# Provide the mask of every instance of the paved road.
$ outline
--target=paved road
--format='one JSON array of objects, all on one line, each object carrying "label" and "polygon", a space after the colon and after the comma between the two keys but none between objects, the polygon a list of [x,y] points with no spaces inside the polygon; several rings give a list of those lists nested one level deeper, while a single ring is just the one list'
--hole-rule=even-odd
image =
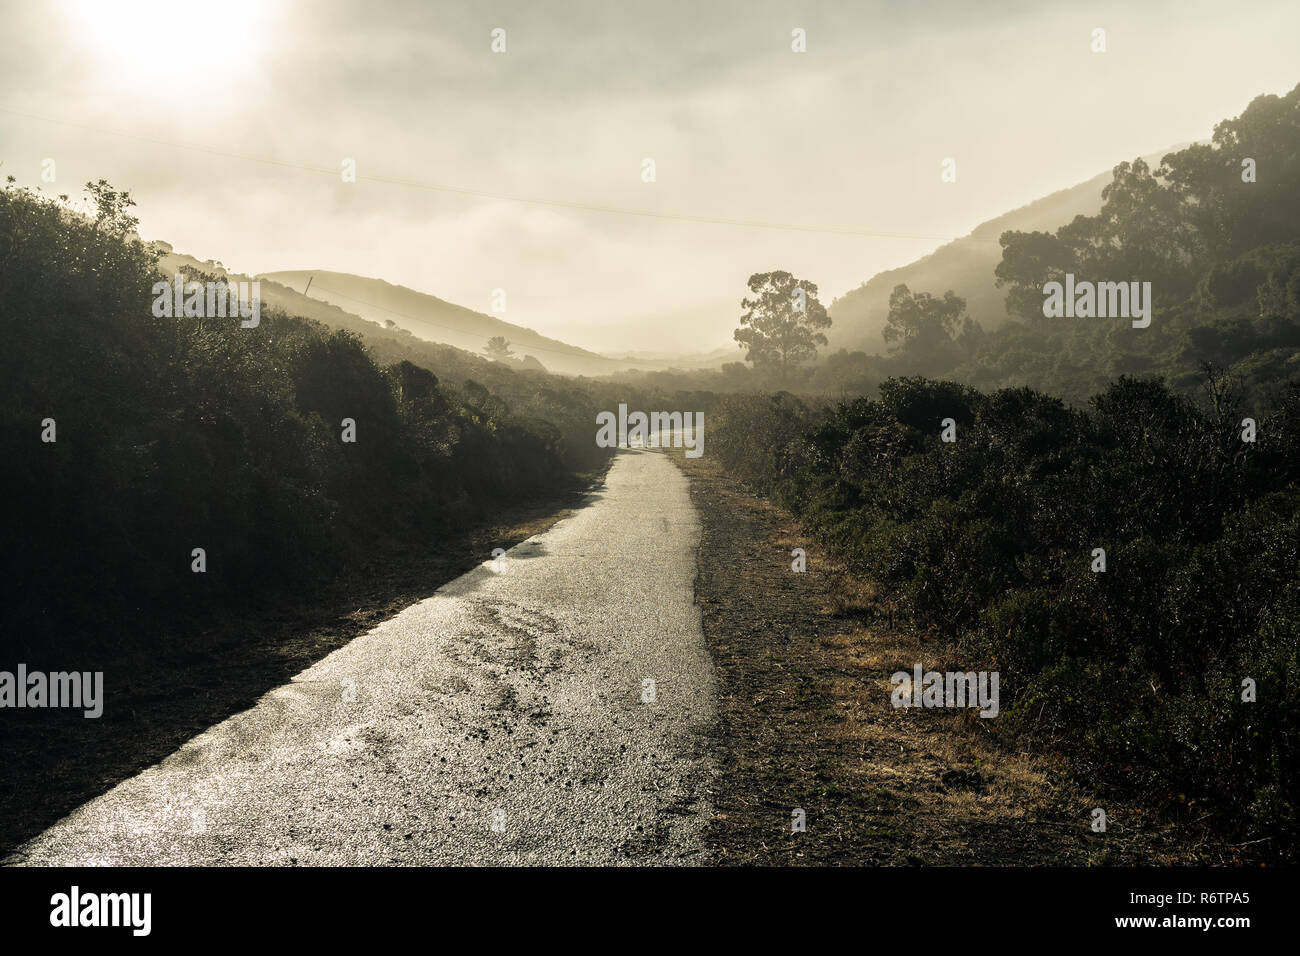
[{"label": "paved road", "polygon": [[202,733],[168,758],[80,808],[23,847],[17,861],[32,864],[359,864],[707,862],[701,839],[714,769],[702,736],[713,722],[713,677],[692,592],[699,527],[682,474],[661,452],[620,451],[603,488],[576,514],[511,549],[497,572],[490,561],[335,652],[243,712]]}]

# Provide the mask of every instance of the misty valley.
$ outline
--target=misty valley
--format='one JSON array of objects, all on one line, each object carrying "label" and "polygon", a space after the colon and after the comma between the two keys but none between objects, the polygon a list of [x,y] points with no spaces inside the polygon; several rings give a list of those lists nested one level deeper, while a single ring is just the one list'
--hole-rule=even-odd
[{"label": "misty valley", "polygon": [[[0,907],[8,937],[310,944],[417,928],[429,870],[455,870],[470,903],[450,917],[521,928],[580,899],[586,916],[618,912],[667,867],[699,910],[689,871],[740,893],[772,867],[819,869],[816,900],[842,910],[865,896],[894,913],[957,907],[1010,943],[1172,929],[1248,946],[1250,929],[1284,925],[1278,882],[1300,849],[1300,95],[1295,68],[1300,6],[1279,0],[1224,7],[1167,4],[770,3],[673,4],[247,0],[57,0],[6,6],[0,132],[0,524]],[[367,916],[338,920],[322,899]]]}]

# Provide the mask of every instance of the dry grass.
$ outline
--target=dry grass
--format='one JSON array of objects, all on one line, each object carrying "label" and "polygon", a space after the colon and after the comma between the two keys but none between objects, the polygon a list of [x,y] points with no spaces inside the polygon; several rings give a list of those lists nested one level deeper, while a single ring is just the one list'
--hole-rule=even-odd
[{"label": "dry grass", "polygon": [[[1101,801],[1069,776],[1065,759],[1041,744],[1032,748],[999,738],[974,710],[896,709],[890,704],[890,674],[914,668],[965,670],[948,646],[909,630],[875,586],[850,574],[803,534],[794,518],[770,502],[757,498],[710,460],[674,458],[688,475],[703,527],[696,591],[719,684],[719,721],[716,741],[722,768],[711,831],[720,862],[743,864],[995,864],[999,865],[1192,864],[1210,861],[1190,847],[1191,840],[1136,807]],[[790,551],[798,546],[808,553],[808,572],[797,575],[790,570]],[[1099,805],[1108,813],[1107,833],[1092,833],[1090,812]],[[807,813],[807,832],[791,833],[791,810],[797,806]]]}]

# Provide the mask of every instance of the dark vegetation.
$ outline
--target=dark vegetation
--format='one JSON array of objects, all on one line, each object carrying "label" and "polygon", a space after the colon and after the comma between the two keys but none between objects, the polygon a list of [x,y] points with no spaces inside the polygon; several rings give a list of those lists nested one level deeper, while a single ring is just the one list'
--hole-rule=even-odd
[{"label": "dark vegetation", "polygon": [[[721,772],[711,786],[713,812],[706,835],[718,863],[733,865],[1171,865],[1227,863],[1241,853],[1206,839],[1200,827],[1179,827],[1134,798],[1105,800],[1113,824],[1106,833],[1093,833],[1087,823],[1098,799],[1092,787],[1062,775],[1057,755],[1041,747],[1011,748],[985,730],[989,722],[957,712],[915,714],[893,709],[889,701],[889,674],[918,662],[942,670],[962,660],[951,645],[926,640],[904,621],[873,619],[873,589],[805,535],[789,511],[757,497],[709,455],[697,459],[674,458],[690,477],[690,492],[702,525],[695,593],[716,679],[717,724],[709,739]],[[789,554],[795,546],[807,551],[809,573],[791,574]],[[796,806],[806,811],[807,831],[792,833],[791,812]]]},{"label": "dark vegetation", "polygon": [[[135,237],[130,197],[101,182],[88,187],[98,214],[79,216],[68,204],[10,185],[0,192],[0,419],[7,462],[0,483],[7,541],[1,569],[6,658],[22,649],[67,667],[70,648],[103,645],[114,621],[120,640],[287,592],[306,595],[367,559],[412,548],[433,548],[501,508],[573,487],[575,473],[598,468],[605,454],[593,445],[594,397],[555,378],[494,373],[508,387],[494,391],[468,377],[453,385],[408,359],[380,366],[359,336],[264,308],[258,328],[241,328],[238,319],[154,318],[155,256]],[[194,548],[206,549],[206,574],[190,570]],[[345,417],[356,421],[356,443],[341,441]],[[44,419],[55,420],[57,442],[42,443]]]},{"label": "dark vegetation", "polygon": [[[710,449],[724,464],[804,517],[811,531],[860,573],[879,581],[922,629],[956,642],[971,669],[994,668],[1002,674],[1002,732],[1056,740],[1091,784],[1141,796],[1185,821],[1201,821],[1254,852],[1291,857],[1300,841],[1296,786],[1300,776],[1300,338],[1300,93],[1258,98],[1241,117],[1217,126],[1213,143],[1168,156],[1158,179],[1140,164],[1119,166],[1099,217],[1082,217],[1053,234],[1006,234],[1000,276],[1026,315],[1042,307],[1042,283],[1069,270],[1082,277],[1155,282],[1157,309],[1150,329],[1134,329],[1123,319],[1033,320],[986,335],[967,327],[964,346],[955,302],[899,292],[900,349],[887,368],[948,372],[951,381],[905,374],[883,380],[877,398],[858,398],[828,409],[785,392],[728,398],[714,415]],[[975,390],[1012,377],[1045,382],[1052,394],[1022,386]],[[1244,157],[1257,160],[1259,182],[1241,181]],[[956,422],[956,442],[941,442],[942,420]],[[1257,422],[1257,441],[1242,440],[1247,417]],[[1255,681],[1257,701],[1243,702],[1244,680]],[[1097,548],[1105,549],[1105,571],[1093,570]]]},{"label": "dark vegetation", "polygon": [[[967,313],[959,290],[897,287],[880,354],[839,349],[782,376],[773,367],[732,362],[713,373],[648,372],[637,381],[667,389],[693,387],[728,392],[787,389],[795,392],[839,397],[871,391],[888,378],[919,374],[961,382],[985,390],[1026,385],[1051,392],[1073,405],[1082,405],[1120,375],[1161,376],[1180,394],[1196,392],[1204,360],[1224,365],[1240,384],[1246,401],[1257,406],[1276,402],[1275,383],[1300,371],[1300,88],[1281,96],[1258,96],[1240,116],[1217,124],[1211,141],[1168,154],[1154,171],[1142,159],[1116,166],[1098,215],[1077,217],[1054,232],[1007,232],[1002,235],[1003,257],[995,273],[1015,320],[991,329],[985,315]],[[1069,272],[1089,281],[1151,281],[1155,308],[1150,328],[1136,329],[1111,319],[1049,319],[1042,317],[1043,283]],[[1255,182],[1242,182],[1246,158],[1255,162]]]}]

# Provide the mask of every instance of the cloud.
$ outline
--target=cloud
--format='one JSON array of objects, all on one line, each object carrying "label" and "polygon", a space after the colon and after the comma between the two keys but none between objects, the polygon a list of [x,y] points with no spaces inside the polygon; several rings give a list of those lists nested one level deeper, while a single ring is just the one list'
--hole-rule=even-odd
[{"label": "cloud", "polygon": [[[1247,4],[1229,13],[1216,3],[1094,4],[1086,9],[1025,4],[996,11],[972,4],[825,4],[660,2],[648,5],[535,2],[312,4],[268,3],[265,21],[190,21],[178,2],[159,33],[178,82],[140,89],[120,76],[122,56],[98,57],[77,22],[20,5],[6,14],[11,31],[28,39],[0,64],[4,107],[81,124],[61,125],[0,112],[0,161],[24,182],[37,182],[42,157],[59,159],[59,192],[101,176],[135,192],[145,233],[244,270],[329,268],[382,277],[475,308],[485,308],[491,288],[508,288],[511,320],[591,348],[708,349],[729,342],[738,303],[749,273],[783,267],[820,284],[826,302],[880,271],[906,263],[990,217],[1092,176],[1120,160],[1200,136],[1259,92],[1290,89],[1300,9],[1284,1]],[[682,221],[679,216],[887,233],[871,237]],[[508,201],[508,195],[642,211],[643,216]],[[258,53],[242,62],[213,59],[213,35]],[[488,196],[365,181],[369,177],[462,187]],[[356,158],[362,182],[344,186],[333,172],[344,157]],[[1107,28],[1110,50],[1102,57],[1088,52],[1090,30]],[[490,30],[507,29],[508,53],[490,53]],[[939,162],[957,159],[958,183],[940,183]],[[790,52],[792,27],[807,29],[808,53]],[[641,160],[655,159],[658,182],[641,182]]]}]

